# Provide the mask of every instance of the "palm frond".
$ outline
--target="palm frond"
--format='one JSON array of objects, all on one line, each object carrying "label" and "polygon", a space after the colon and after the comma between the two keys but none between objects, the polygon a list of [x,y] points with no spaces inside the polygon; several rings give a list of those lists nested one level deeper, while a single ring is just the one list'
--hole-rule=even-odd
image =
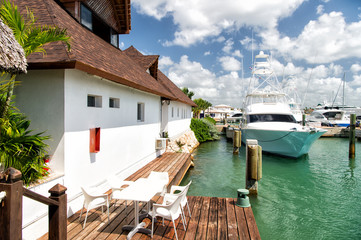
[{"label": "palm frond", "polygon": [[18,10],[17,6],[9,1],[4,0],[1,2],[0,11],[0,17],[6,25],[10,27],[12,30],[14,34],[15,38],[20,44],[21,46],[24,42],[24,41],[26,34],[26,24],[22,16]]},{"label": "palm frond", "polygon": [[44,46],[45,44],[53,42],[60,41],[64,42],[67,46],[68,52],[70,49],[70,38],[67,33],[67,29],[61,29],[57,27],[47,26],[43,26],[39,27],[35,27],[28,31],[27,39],[23,46],[25,53],[26,57],[32,53],[36,52],[40,52],[45,53]]}]

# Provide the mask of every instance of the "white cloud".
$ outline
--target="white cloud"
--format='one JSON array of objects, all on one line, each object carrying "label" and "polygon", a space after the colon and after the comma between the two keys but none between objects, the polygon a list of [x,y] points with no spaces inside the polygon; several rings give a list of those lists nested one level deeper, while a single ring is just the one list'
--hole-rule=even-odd
[{"label": "white cloud", "polygon": [[319,5],[317,8],[317,14],[320,15],[324,13],[324,6],[323,5]]},{"label": "white cloud", "polygon": [[166,56],[161,56],[163,57],[160,57],[159,61],[158,65],[159,63],[159,68],[161,69],[165,69],[164,68],[174,64],[174,63],[170,57]]},{"label": "white cloud", "polygon": [[241,54],[240,50],[237,50],[233,52],[232,55],[232,56],[236,57],[241,58],[243,57],[242,52]]},{"label": "white cloud", "polygon": [[359,57],[361,54],[361,32],[361,22],[354,22],[347,24],[341,12],[332,12],[321,15],[317,20],[311,21],[305,26],[301,34],[296,38],[292,38],[285,36],[283,36],[274,28],[267,31],[260,32],[263,42],[261,48],[266,49],[273,49],[284,55],[290,55],[295,59],[303,59],[310,63],[327,63],[351,57]]},{"label": "white cloud", "polygon": [[242,99],[241,95],[244,90],[247,83],[241,79],[237,72],[233,71],[227,74],[218,76],[209,70],[204,68],[199,62],[194,61],[190,61],[188,56],[184,55],[178,62],[174,62],[164,73],[179,87],[187,87],[195,93],[193,99],[202,98],[210,102],[214,105],[223,103],[231,105],[235,107],[242,107]]},{"label": "white cloud", "polygon": [[361,70],[361,65],[359,64],[353,64],[350,68],[351,72],[356,73],[360,72]]},{"label": "white cloud", "polygon": [[186,55],[183,55],[181,58],[179,63],[174,63],[168,70],[168,77],[176,84],[180,87],[187,87],[191,89],[200,88],[212,88],[214,84],[214,79],[216,78],[215,74],[208,70],[203,68],[203,66],[198,62],[190,61]]},{"label": "white cloud", "polygon": [[230,54],[233,48],[234,43],[232,39],[228,39],[225,43],[225,44],[222,50],[224,52]]},{"label": "white cloud", "polygon": [[212,1],[206,0],[200,0],[196,1],[188,0],[177,1],[171,0],[133,0],[132,2],[138,12],[151,16],[157,19],[161,19],[167,16],[171,16],[174,23],[177,27],[173,40],[164,42],[166,46],[177,45],[188,47],[209,38],[213,38],[219,36],[223,31],[232,30],[237,30],[244,26],[252,26],[266,28],[271,28],[277,26],[278,20],[291,15],[304,0],[290,0],[286,1],[278,0],[273,1],[265,0],[254,1],[250,0],[237,1],[231,0],[216,0]]},{"label": "white cloud", "polygon": [[241,70],[241,62],[240,62],[236,59],[233,57],[227,56],[223,56],[225,57],[220,57],[219,60],[223,69],[227,71],[237,71]]},{"label": "white cloud", "polygon": [[208,56],[211,55],[211,51],[206,51],[204,54],[204,56]]}]

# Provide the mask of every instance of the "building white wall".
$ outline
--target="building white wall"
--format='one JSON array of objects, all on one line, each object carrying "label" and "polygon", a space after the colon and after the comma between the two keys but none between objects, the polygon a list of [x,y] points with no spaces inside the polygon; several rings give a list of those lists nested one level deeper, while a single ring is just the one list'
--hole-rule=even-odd
[{"label": "building white wall", "polygon": [[192,107],[186,104],[179,102],[171,101],[170,106],[169,104],[168,118],[169,122],[168,123],[168,134],[170,138],[174,138],[180,135],[190,129],[190,125],[192,112]]},{"label": "building white wall", "polygon": [[63,144],[64,122],[64,70],[34,70],[18,76],[16,80],[20,81],[19,85],[15,87],[14,94],[16,95],[15,100],[17,108],[28,117],[31,121],[30,129],[34,129],[34,133],[44,132],[44,135],[51,136],[51,140],[47,141],[49,148],[49,154],[53,156],[50,165],[54,169],[59,173],[64,173],[64,157]]},{"label": "building white wall", "polygon": [[[125,178],[161,154],[155,150],[155,139],[159,137],[160,131],[161,106],[160,97],[155,95],[146,93],[105,80],[98,78],[77,70],[65,70],[65,133],[64,137],[65,159],[65,186],[72,186],[67,192],[70,198],[76,197],[82,185],[95,185],[99,184],[112,174]],[[100,151],[96,153],[90,153],[89,148],[90,135],[89,128],[101,127]],[[87,94],[102,96],[102,107],[87,107]],[[145,115],[144,122],[137,122],[137,103],[145,103]],[[119,108],[109,108],[109,97],[120,99]],[[74,206],[73,212],[77,211],[78,207]]]},{"label": "building white wall", "polygon": [[[143,92],[102,79],[77,70],[70,70],[43,70],[31,71],[21,77],[23,83],[17,90],[17,105],[21,111],[25,112],[32,122],[31,127],[40,131],[47,130],[47,134],[52,136],[53,140],[49,142],[52,156],[51,165],[52,169],[62,175],[49,184],[35,187],[30,189],[49,197],[47,190],[57,183],[67,186],[68,206],[68,216],[79,210],[83,202],[80,186],[85,185],[103,185],[107,176],[115,174],[122,178],[127,177],[162,153],[161,151],[155,149],[155,139],[160,136],[161,114],[161,102],[159,96]],[[47,232],[47,206],[39,204],[24,197],[23,239],[32,239]],[[101,127],[100,148],[99,153],[89,153],[90,128]],[[87,107],[87,94],[102,96],[102,108]],[[144,122],[137,122],[137,105],[140,102],[145,104],[145,115]],[[188,121],[177,117],[172,124],[172,132],[176,133],[183,129],[178,121]],[[119,108],[109,108],[109,97],[119,98]]]}]

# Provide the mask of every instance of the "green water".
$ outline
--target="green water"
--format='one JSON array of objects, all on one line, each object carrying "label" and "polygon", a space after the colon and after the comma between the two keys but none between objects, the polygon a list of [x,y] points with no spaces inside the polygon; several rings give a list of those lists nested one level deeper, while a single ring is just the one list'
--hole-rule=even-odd
[{"label": "green water", "polygon": [[[259,183],[259,193],[257,197],[250,197],[251,204],[262,239],[361,239],[361,142],[356,143],[356,160],[348,160],[348,139],[334,138],[323,138],[316,141],[308,155],[298,159],[290,159],[268,155],[263,155],[263,177]],[[193,182],[189,190],[189,195],[226,197],[237,197],[237,188],[245,188],[245,146],[242,147],[238,156],[232,155],[232,143],[223,138],[219,141],[203,143],[195,152],[195,166],[186,175],[182,183]]]}]

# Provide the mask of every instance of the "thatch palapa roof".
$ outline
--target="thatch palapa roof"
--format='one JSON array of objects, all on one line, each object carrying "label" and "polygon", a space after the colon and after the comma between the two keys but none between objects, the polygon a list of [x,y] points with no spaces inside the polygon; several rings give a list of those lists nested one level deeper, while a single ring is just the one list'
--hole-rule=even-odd
[{"label": "thatch palapa roof", "polygon": [[16,40],[11,29],[7,25],[6,26],[0,18],[0,72],[7,72],[12,74],[25,73],[27,72],[27,63],[24,51],[20,44]]}]

